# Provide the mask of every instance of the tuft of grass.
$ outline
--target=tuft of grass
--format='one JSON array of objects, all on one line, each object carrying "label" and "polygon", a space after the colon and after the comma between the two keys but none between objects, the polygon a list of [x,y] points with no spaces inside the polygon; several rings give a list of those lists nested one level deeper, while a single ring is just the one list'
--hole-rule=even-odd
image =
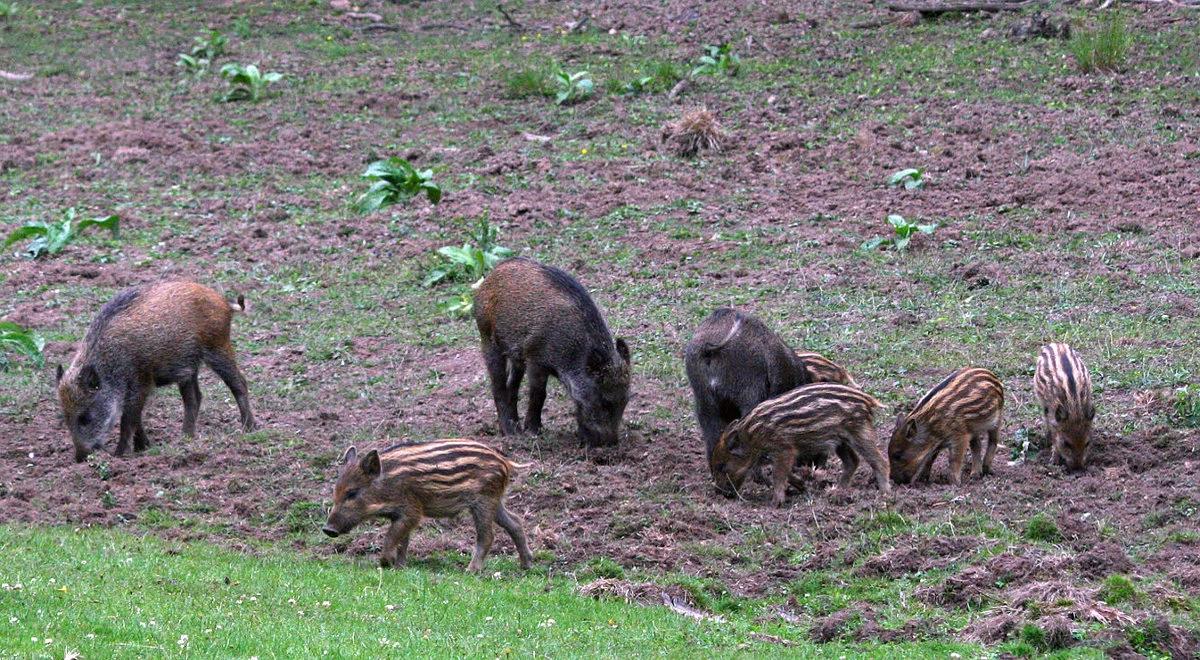
[{"label": "tuft of grass", "polygon": [[667,144],[672,153],[680,157],[690,158],[706,151],[720,152],[722,148],[721,142],[724,135],[714,114],[706,108],[700,108],[686,113],[678,120],[665,125],[662,132],[662,141]]},{"label": "tuft of grass", "polygon": [[1123,68],[1133,39],[1126,25],[1124,16],[1119,10],[1113,10],[1106,13],[1097,29],[1077,31],[1067,45],[1081,70],[1088,73],[1096,71],[1118,71]]},{"label": "tuft of grass", "polygon": [[599,557],[588,562],[586,572],[587,576],[593,579],[604,578],[617,579],[621,579],[625,577],[625,571],[623,567],[613,559],[606,557]]},{"label": "tuft of grass", "polygon": [[505,97],[511,99],[522,99],[553,96],[555,92],[551,80],[551,73],[543,66],[523,66],[503,74],[503,82],[505,90]]},{"label": "tuft of grass", "polygon": [[1038,513],[1027,522],[1024,534],[1026,538],[1033,541],[1048,542],[1056,542],[1061,540],[1062,536],[1060,531],[1053,519],[1045,513]]},{"label": "tuft of grass", "polygon": [[1104,583],[1099,593],[1100,597],[1106,602],[1113,605],[1125,602],[1135,602],[1138,598],[1138,592],[1131,579],[1124,575],[1114,574],[1105,579]]}]

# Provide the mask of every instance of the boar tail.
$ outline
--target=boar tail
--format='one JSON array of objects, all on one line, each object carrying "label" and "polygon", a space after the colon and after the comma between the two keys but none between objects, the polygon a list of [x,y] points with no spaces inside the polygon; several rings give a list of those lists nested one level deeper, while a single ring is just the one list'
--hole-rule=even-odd
[{"label": "boar tail", "polygon": [[743,320],[741,316],[737,315],[726,336],[719,342],[714,344],[708,343],[702,345],[701,350],[704,354],[709,355],[718,351],[726,345],[739,331]]},{"label": "boar tail", "polygon": [[237,297],[236,302],[230,302],[229,306],[232,311],[236,313],[244,313],[247,311],[247,307],[244,295],[240,294]]}]

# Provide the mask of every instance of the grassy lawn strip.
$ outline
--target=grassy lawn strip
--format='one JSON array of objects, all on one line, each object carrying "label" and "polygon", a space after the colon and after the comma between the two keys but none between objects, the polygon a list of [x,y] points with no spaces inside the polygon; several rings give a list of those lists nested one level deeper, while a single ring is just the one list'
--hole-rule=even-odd
[{"label": "grassy lawn strip", "polygon": [[[722,623],[694,621],[662,608],[587,599],[574,593],[571,581],[535,573],[518,577],[508,559],[493,559],[484,577],[473,577],[437,560],[405,570],[383,572],[363,562],[310,560],[284,551],[251,557],[205,544],[182,544],[110,530],[35,529],[0,526],[0,552],[6,558],[0,593],[0,635],[5,654],[61,657],[70,649],[89,657],[180,654],[243,657],[358,656],[413,653],[459,656],[547,655],[570,656],[684,655],[779,652],[784,650],[808,657],[879,654],[879,647],[815,646],[800,639],[787,649],[752,639],[751,616]],[[887,647],[891,657],[958,650],[970,658],[972,648],[940,643]]]}]

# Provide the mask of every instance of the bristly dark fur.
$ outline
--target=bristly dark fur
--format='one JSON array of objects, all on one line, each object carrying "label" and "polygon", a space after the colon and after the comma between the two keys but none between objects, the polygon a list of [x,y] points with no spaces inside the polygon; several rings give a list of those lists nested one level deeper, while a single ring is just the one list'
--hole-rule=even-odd
[{"label": "bristly dark fur", "polygon": [[124,312],[136,302],[143,291],[143,287],[136,287],[123,290],[103,306],[96,317],[90,325],[85,335],[85,344],[90,350],[105,335],[104,331],[112,320]]},{"label": "bristly dark fur", "polygon": [[572,276],[559,268],[540,263],[523,257],[518,257],[511,260],[519,260],[527,263],[541,270],[549,279],[553,285],[567,295],[574,304],[576,309],[583,315],[585,322],[584,326],[591,335],[605,346],[611,347],[615,345],[612,336],[598,308],[584,287]]}]

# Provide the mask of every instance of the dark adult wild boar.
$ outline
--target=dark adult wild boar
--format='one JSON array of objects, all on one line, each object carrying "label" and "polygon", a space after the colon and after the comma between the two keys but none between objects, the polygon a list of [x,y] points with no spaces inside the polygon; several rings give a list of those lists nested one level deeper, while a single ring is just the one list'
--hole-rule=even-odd
[{"label": "dark adult wild boar", "polygon": [[630,391],[630,353],[624,339],[613,339],[599,311],[585,289],[566,272],[521,257],[501,262],[482,282],[475,295],[473,312],[480,335],[502,434],[509,435],[519,433],[518,397],[521,381],[528,369],[530,381],[529,396],[524,431],[539,434],[548,378],[552,375],[558,378],[575,404],[579,440],[591,446],[616,445],[620,424]]},{"label": "dark adult wild boar", "polygon": [[229,335],[233,313],[245,310],[244,300],[240,295],[235,306],[208,287],[192,282],[177,281],[158,283],[125,290],[104,305],[89,327],[68,369],[57,369],[58,393],[65,421],[75,446],[75,461],[81,461],[104,444],[114,423],[120,419],[120,434],[116,454],[124,454],[132,440],[136,451],[144,450],[149,443],[142,425],[142,411],[147,398],[154,388],[177,383],[184,403],[183,433],[192,437],[201,401],[198,373],[201,362],[210,366],[232,391],[240,411],[242,427],[247,432],[256,428],[245,381],[239,369]]},{"label": "dark adult wild boar", "polygon": [[698,328],[685,348],[685,367],[694,396],[695,410],[706,449],[706,456],[711,457],[714,445],[728,424],[747,415],[760,403],[811,381],[802,359],[758,318],[729,308],[717,308]]},{"label": "dark adult wild boar", "polygon": [[1043,347],[1038,358],[1034,379],[1035,391],[1042,405],[1048,436],[1053,448],[1055,460],[1072,471],[1083,470],[1087,463],[1091,446],[1091,429],[1095,411],[1092,401],[1092,385],[1088,371],[1078,354],[1068,344],[1052,343]]},{"label": "dark adult wild boar", "polygon": [[410,536],[424,517],[446,518],[468,509],[475,523],[476,545],[468,570],[474,572],[481,570],[494,539],[494,521],[508,532],[517,548],[521,566],[528,569],[532,560],[521,521],[505,509],[504,498],[516,466],[500,453],[481,443],[465,439],[447,439],[423,443],[404,443],[379,451],[372,450],[359,459],[355,447],[348,448],[342,459],[344,468],[335,486],[334,505],[322,532],[332,537],[347,533],[367,517],[382,517],[393,521],[387,531],[380,562],[385,567],[405,564]]},{"label": "dark adult wild boar", "polygon": [[862,458],[871,466],[878,487],[885,492],[890,490],[887,463],[876,443],[873,421],[874,412],[881,406],[876,399],[856,388],[838,384],[819,383],[799,387],[758,405],[745,417],[729,425],[717,442],[710,459],[710,469],[717,489],[728,496],[734,494],[761,456],[770,455],[773,463],[772,504],[782,506],[793,465],[821,465],[834,453],[842,460],[843,470],[840,487],[847,487]]},{"label": "dark adult wild boar", "polygon": [[[951,483],[959,485],[969,447],[972,455],[971,477],[990,473],[992,461],[997,447],[1004,395],[1003,385],[992,372],[981,368],[964,368],[953,373],[924,395],[907,415],[898,415],[888,450],[892,479],[901,485],[916,479],[928,481],[933,463],[944,448],[950,451],[949,466]],[[986,454],[981,455],[986,441]]]}]

